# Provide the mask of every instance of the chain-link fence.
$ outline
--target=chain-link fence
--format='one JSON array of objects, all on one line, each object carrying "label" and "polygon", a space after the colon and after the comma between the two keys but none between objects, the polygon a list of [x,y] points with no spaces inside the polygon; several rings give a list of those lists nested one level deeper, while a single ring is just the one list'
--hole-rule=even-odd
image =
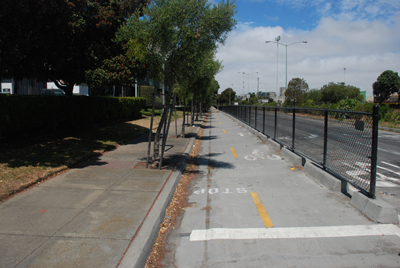
[{"label": "chain-link fence", "polygon": [[264,134],[270,138],[296,153],[310,159],[319,164],[326,170],[351,184],[371,197],[375,198],[377,153],[378,126],[379,114],[377,105],[372,113],[337,110],[304,108],[282,107],[242,106],[235,105],[233,106],[221,106],[219,109],[235,117]]}]

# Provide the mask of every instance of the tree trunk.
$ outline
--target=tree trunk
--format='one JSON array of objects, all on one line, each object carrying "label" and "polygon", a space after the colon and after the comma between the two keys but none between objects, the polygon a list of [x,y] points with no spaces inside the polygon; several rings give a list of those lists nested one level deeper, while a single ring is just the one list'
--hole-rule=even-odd
[{"label": "tree trunk", "polygon": [[199,119],[199,104],[196,99],[196,121],[200,120]]},{"label": "tree trunk", "polygon": [[194,109],[193,100],[193,96],[192,94],[191,107],[191,127],[193,127],[194,123]]},{"label": "tree trunk", "polygon": [[58,88],[63,90],[65,92],[66,96],[72,96],[73,94],[73,90],[75,83],[63,83],[57,80],[53,81]]},{"label": "tree trunk", "polygon": [[183,120],[181,133],[181,137],[184,138],[185,138],[185,118],[186,104],[185,106],[186,99],[184,103],[183,116]]},{"label": "tree trunk", "polygon": [[151,165],[155,168],[158,167],[158,166],[160,162],[160,144],[161,132],[164,126],[165,128],[166,126],[168,111],[168,109],[164,108],[160,122],[157,128],[157,130],[155,136],[153,150],[153,165]]}]

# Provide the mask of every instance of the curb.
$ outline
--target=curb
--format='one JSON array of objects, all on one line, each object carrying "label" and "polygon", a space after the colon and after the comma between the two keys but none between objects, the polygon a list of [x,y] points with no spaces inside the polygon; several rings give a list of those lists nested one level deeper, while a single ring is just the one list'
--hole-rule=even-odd
[{"label": "curb", "polygon": [[350,204],[357,209],[366,216],[373,221],[379,223],[387,223],[398,224],[399,222],[398,213],[396,208],[382,200],[378,199],[372,199],[367,197],[359,192],[354,192],[351,199]]},{"label": "curb", "polygon": [[307,161],[305,165],[303,170],[306,175],[325,187],[326,188],[332,191],[341,191],[342,187],[342,182],[338,179],[328,173],[313,163]]},{"label": "curb", "polygon": [[[130,267],[140,268],[144,267],[148,257],[151,252],[153,244],[157,237],[160,224],[161,224],[165,216],[165,212],[173,196],[175,189],[179,182],[196,139],[195,137],[191,137],[177,165],[174,169],[168,176],[167,180],[160,194],[154,203],[137,236],[132,242],[118,267],[125,268]],[[199,132],[201,127],[196,128],[196,137]]]},{"label": "curb", "polygon": [[280,153],[287,161],[291,163],[295,166],[303,166],[303,158],[291,151],[284,147],[280,150]]}]

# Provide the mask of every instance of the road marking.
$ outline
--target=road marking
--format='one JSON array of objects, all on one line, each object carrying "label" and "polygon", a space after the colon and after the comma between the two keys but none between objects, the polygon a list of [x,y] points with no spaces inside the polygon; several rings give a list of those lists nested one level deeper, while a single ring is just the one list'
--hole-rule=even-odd
[{"label": "road marking", "polygon": [[226,134],[226,132],[223,128],[223,133]]},{"label": "road marking", "polygon": [[201,230],[192,230],[190,237],[190,241],[226,240],[263,239],[291,239],[314,238],[330,238],[349,237],[372,236],[377,236],[396,235],[400,237],[400,228],[392,224],[377,224],[375,225],[356,225],[334,226],[312,227],[299,227],[277,228],[216,228]]},{"label": "road marking", "polygon": [[241,133],[238,133],[236,134],[242,137],[245,136]]},{"label": "road marking", "polygon": [[200,189],[193,192],[193,193],[197,195],[202,194],[208,193],[212,195],[215,194],[220,194],[218,193],[225,194],[243,194],[248,193],[248,190],[245,188],[237,188],[234,190],[232,192],[230,188],[225,188],[225,191],[223,191],[218,188],[211,188],[210,190],[209,188],[207,192],[207,189]]},{"label": "road marking", "polygon": [[262,219],[266,227],[269,228],[273,227],[272,221],[271,220],[266,210],[265,211],[265,207],[260,200],[256,192],[251,192],[252,197],[258,211],[260,216]]},{"label": "road marking", "polygon": [[221,122],[218,123],[221,124]]},{"label": "road marking", "polygon": [[238,157],[233,147],[230,148],[234,157],[234,158],[238,158]]},{"label": "road marking", "polygon": [[400,155],[400,153],[395,151],[382,149],[380,148],[377,149],[379,150],[393,154]]},{"label": "road marking", "polygon": [[387,168],[383,167],[377,165],[378,168],[391,172],[397,175],[400,175],[400,172],[396,172]]},{"label": "road marking", "polygon": [[282,160],[282,158],[280,156],[271,154],[271,155],[266,156],[271,160]]},{"label": "road marking", "polygon": [[400,169],[400,167],[398,166],[387,162],[381,161],[381,163],[385,163],[384,164],[392,166],[397,168]]}]

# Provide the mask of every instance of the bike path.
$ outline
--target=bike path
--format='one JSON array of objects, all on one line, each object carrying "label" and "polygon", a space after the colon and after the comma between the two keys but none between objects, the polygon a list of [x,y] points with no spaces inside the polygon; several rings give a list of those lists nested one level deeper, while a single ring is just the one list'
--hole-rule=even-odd
[{"label": "bike path", "polygon": [[294,166],[285,160],[282,156],[225,114],[213,108],[203,132],[202,145],[199,155],[199,167],[188,198],[188,206],[185,210],[181,222],[172,231],[167,243],[169,252],[163,263],[168,267],[364,267],[399,267],[400,230],[396,224],[377,224],[371,221],[349,204],[350,198],[339,192],[330,191],[306,175],[299,166]]}]

